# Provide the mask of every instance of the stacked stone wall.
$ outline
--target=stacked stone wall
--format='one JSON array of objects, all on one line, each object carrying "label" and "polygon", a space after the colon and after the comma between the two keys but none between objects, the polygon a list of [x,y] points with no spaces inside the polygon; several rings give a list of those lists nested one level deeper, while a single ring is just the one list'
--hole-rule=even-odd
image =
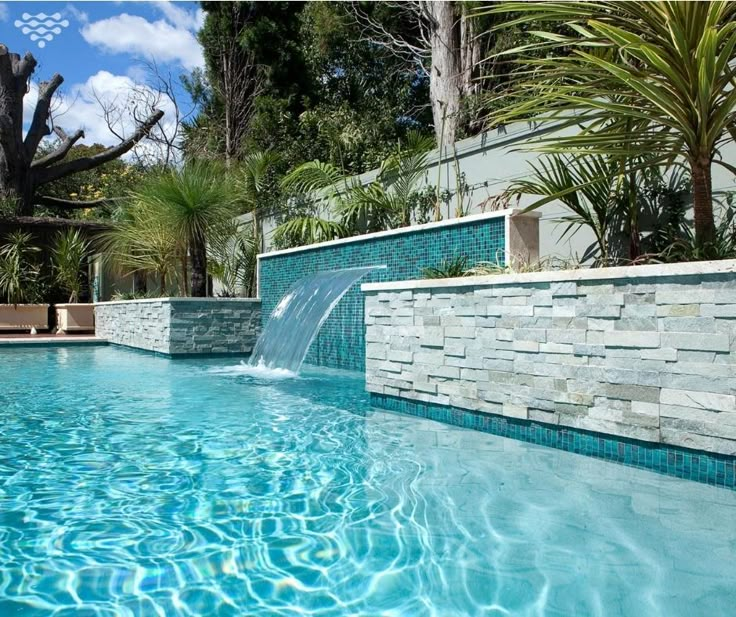
[{"label": "stacked stone wall", "polygon": [[260,331],[261,315],[259,301],[250,299],[230,299],[165,298],[161,299],[141,300],[99,303],[95,307],[96,335],[112,343],[172,355],[211,354],[227,353],[246,354],[251,352]]},{"label": "stacked stone wall", "polygon": [[368,390],[378,395],[438,404],[561,426],[732,455],[736,454],[736,261],[666,266],[650,266],[436,281],[420,281],[366,285],[366,378]]}]

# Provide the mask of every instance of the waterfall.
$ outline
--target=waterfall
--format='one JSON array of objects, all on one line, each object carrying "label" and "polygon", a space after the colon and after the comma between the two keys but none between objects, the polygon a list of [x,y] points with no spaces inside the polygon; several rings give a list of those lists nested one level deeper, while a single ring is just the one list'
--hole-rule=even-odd
[{"label": "waterfall", "polygon": [[[321,326],[337,303],[353,284],[370,271],[384,266],[363,267],[321,272],[303,278],[296,282],[281,299],[271,315],[263,331],[257,341],[250,362],[250,366],[262,366],[273,369],[284,369],[294,372],[299,370],[311,344]],[[355,352],[362,353],[362,349]]]}]

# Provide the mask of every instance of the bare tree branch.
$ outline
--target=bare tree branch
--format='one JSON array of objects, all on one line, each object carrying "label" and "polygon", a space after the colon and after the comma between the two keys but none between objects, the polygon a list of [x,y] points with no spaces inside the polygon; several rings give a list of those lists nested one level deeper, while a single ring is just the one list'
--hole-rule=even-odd
[{"label": "bare tree branch", "polygon": [[95,168],[105,163],[115,159],[126,153],[148,134],[165,113],[157,109],[153,114],[146,119],[129,138],[112,147],[94,156],[84,157],[42,169],[34,174],[35,185],[42,185],[68,175]]},{"label": "bare tree branch", "polygon": [[55,92],[63,82],[63,77],[57,73],[47,82],[41,82],[39,86],[38,102],[37,102],[30,128],[24,141],[24,149],[27,162],[32,160],[41,141],[44,137],[50,134],[51,130],[48,125],[49,113],[52,98]]},{"label": "bare tree branch", "polygon": [[31,163],[31,168],[34,169],[46,167],[65,158],[71,148],[77,141],[85,136],[84,131],[80,130],[76,131],[70,138],[60,127],[54,127],[54,131],[61,141],[60,145],[53,151],[42,158],[36,159]]},{"label": "bare tree branch", "polygon": [[38,205],[42,205],[56,209],[67,210],[83,209],[96,207],[112,205],[113,202],[119,200],[116,198],[105,198],[87,201],[69,200],[48,196],[36,196],[33,201]]}]

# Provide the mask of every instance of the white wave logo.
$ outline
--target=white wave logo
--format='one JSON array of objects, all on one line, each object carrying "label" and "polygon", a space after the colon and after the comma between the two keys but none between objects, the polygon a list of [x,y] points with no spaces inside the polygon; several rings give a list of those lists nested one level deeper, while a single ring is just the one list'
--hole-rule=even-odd
[{"label": "white wave logo", "polygon": [[23,13],[22,19],[14,21],[15,26],[20,29],[23,34],[28,35],[32,42],[37,42],[38,48],[44,48],[47,42],[51,42],[55,36],[60,34],[64,28],[69,27],[69,21],[65,19],[61,19],[62,15],[58,12],[51,15],[43,13],[32,15],[28,13]]}]

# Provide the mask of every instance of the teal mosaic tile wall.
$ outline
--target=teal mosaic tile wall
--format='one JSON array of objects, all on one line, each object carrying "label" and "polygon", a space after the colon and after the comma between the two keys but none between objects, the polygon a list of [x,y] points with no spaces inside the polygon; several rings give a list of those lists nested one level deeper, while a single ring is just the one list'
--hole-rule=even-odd
[{"label": "teal mosaic tile wall", "polygon": [[375,407],[421,417],[521,441],[533,443],[657,472],[663,474],[736,490],[736,457],[687,449],[680,447],[641,441],[531,421],[472,411],[450,406],[410,400],[394,396],[370,393],[371,404]]},{"label": "teal mosaic tile wall", "polygon": [[[456,225],[432,227],[404,233],[269,257],[260,258],[260,295],[262,302],[263,325],[281,298],[297,280],[318,271],[375,265],[386,265],[387,269],[377,270],[366,275],[361,282],[378,282],[419,279],[423,268],[437,265],[444,259],[465,255],[471,265],[479,261],[502,260],[505,243],[504,216],[464,222]],[[310,349],[306,362],[315,365],[361,371],[365,370],[365,345],[364,298],[357,283],[345,294],[325,323]]]}]

